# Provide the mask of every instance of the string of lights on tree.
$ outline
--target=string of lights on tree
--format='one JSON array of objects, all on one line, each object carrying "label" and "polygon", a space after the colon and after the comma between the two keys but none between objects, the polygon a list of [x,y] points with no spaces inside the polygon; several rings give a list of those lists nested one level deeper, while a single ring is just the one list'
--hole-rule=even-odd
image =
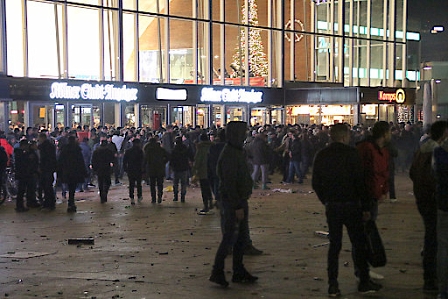
[{"label": "string of lights on tree", "polygon": [[[246,28],[244,27],[240,29],[239,41],[236,47],[231,66],[234,71],[232,75],[234,77],[239,77],[240,75],[244,75],[245,64],[246,60],[246,45],[248,42],[249,55],[248,59],[250,76],[268,76],[268,63],[266,54],[265,54],[259,29],[255,28],[249,27],[248,32],[248,39],[246,36]],[[258,26],[258,10],[256,0],[248,0],[248,7],[249,9],[246,17],[246,8],[243,3],[241,11],[242,15],[242,23],[251,26]]]}]

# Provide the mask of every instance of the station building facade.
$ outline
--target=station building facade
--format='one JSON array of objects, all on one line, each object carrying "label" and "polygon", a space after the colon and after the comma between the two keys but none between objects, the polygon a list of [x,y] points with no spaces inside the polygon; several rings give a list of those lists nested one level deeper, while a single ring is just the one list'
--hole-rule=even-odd
[{"label": "station building facade", "polygon": [[222,125],[232,120],[243,120],[253,124],[291,123],[328,124],[345,121],[352,124],[373,122],[377,120],[398,121],[415,121],[415,82],[419,79],[418,62],[419,34],[406,31],[406,0],[233,0],[71,0],[63,1],[41,0],[0,0],[1,17],[0,80],[0,130],[21,126],[53,127],[86,125],[93,127],[100,125],[147,127],[155,129],[168,124],[209,126]]}]

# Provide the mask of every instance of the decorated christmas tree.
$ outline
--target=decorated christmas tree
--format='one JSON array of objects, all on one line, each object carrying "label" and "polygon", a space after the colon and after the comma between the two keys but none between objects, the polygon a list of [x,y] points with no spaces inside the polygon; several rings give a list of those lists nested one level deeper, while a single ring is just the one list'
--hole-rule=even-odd
[{"label": "decorated christmas tree", "polygon": [[[234,71],[233,77],[237,77],[244,74],[246,58],[246,44],[248,44],[249,54],[248,60],[249,64],[249,72],[250,76],[267,76],[268,72],[268,64],[266,55],[263,47],[260,33],[260,29],[254,28],[249,28],[248,33],[248,37],[246,37],[246,28],[242,27],[240,30],[239,40],[236,48],[236,52],[233,56],[233,61],[231,66]],[[248,0],[249,10],[246,17],[246,8],[243,3],[241,14],[242,12],[242,23],[251,26],[258,26],[258,10],[256,0]]]}]

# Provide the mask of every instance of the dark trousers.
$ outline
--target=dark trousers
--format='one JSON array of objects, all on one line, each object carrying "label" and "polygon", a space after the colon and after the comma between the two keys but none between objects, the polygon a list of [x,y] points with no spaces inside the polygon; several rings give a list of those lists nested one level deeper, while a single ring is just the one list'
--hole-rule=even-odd
[{"label": "dark trousers", "polygon": [[32,204],[36,202],[36,198],[35,194],[36,190],[36,182],[34,178],[24,178],[18,180],[18,192],[16,202],[16,207],[19,208],[23,208],[24,206],[24,198],[23,198],[26,192],[26,198],[27,204]]},{"label": "dark trousers", "polygon": [[326,214],[329,232],[330,245],[329,247],[327,260],[328,282],[330,285],[334,284],[338,284],[338,277],[339,255],[342,245],[343,227],[345,224],[353,249],[352,255],[355,268],[359,269],[359,276],[361,283],[369,280],[369,270],[366,258],[366,241],[362,218],[362,211],[358,204],[354,203],[330,203],[326,205]]},{"label": "dark trousers", "polygon": [[427,205],[417,204],[419,212],[422,217],[424,224],[425,231],[424,238],[423,261],[424,278],[425,282],[430,282],[434,283],[437,277],[436,273],[437,269],[436,263],[437,255],[437,208],[434,203],[434,205]]},{"label": "dark trousers", "polygon": [[137,188],[137,197],[140,198],[142,197],[142,175],[137,175],[129,174],[128,172],[129,188],[129,196],[132,200],[134,197],[134,191],[135,185]]},{"label": "dark trousers", "polygon": [[221,203],[221,207],[220,211],[221,215],[221,221],[222,239],[216,254],[214,264],[213,271],[220,272],[224,270],[225,262],[225,258],[233,247],[233,272],[236,273],[243,271],[244,267],[243,262],[244,247],[246,243],[245,237],[248,233],[248,208],[248,202],[244,200],[243,210],[244,208],[244,219],[238,223],[236,219],[235,210],[227,200],[223,199]]},{"label": "dark trousers", "polygon": [[163,193],[163,185],[164,177],[162,176],[151,176],[149,177],[150,181],[150,186],[152,202],[156,200],[156,185],[157,187],[157,195],[161,200]]},{"label": "dark trousers", "polygon": [[204,209],[207,210],[210,208],[212,208],[212,199],[213,201],[210,183],[210,182],[207,177],[206,179],[200,179],[200,184],[202,199],[203,199]]},{"label": "dark trousers", "polygon": [[174,198],[177,199],[179,191],[179,182],[181,187],[180,190],[181,195],[181,199],[185,200],[185,196],[187,191],[188,179],[188,172],[187,170],[185,171],[176,171],[174,172],[173,185]]},{"label": "dark trousers", "polygon": [[78,184],[79,183],[73,182],[69,182],[67,183],[68,187],[68,195],[69,193],[68,201],[68,206],[74,206],[75,204],[75,194],[76,188]]},{"label": "dark trousers", "polygon": [[106,202],[108,193],[111,183],[111,182],[110,174],[103,175],[105,174],[98,174],[98,185],[100,194],[101,202]]},{"label": "dark trousers", "polygon": [[40,179],[39,183],[40,187],[44,194],[43,206],[46,207],[54,208],[55,206],[55,194],[53,186],[54,177],[52,172],[44,172],[40,174]]}]

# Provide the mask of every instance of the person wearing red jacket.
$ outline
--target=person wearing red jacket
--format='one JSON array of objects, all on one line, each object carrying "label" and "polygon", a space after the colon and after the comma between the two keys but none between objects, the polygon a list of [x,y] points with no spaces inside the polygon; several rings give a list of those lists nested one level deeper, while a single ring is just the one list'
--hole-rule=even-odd
[{"label": "person wearing red jacket", "polygon": [[7,166],[10,166],[11,164],[11,158],[14,150],[11,144],[6,140],[6,135],[5,137],[4,132],[0,132],[0,146],[2,146],[7,154],[8,158]]},{"label": "person wearing red jacket", "polygon": [[[357,148],[360,155],[363,167],[364,177],[367,193],[372,201],[370,212],[371,220],[376,221],[378,214],[378,202],[384,200],[389,190],[389,168],[390,154],[386,145],[391,141],[391,132],[389,123],[382,121],[377,121],[372,128],[372,135],[367,137],[366,139],[357,144]],[[371,278],[378,279],[384,279],[383,276],[372,271],[370,271]],[[359,271],[355,268],[355,272]]]}]

